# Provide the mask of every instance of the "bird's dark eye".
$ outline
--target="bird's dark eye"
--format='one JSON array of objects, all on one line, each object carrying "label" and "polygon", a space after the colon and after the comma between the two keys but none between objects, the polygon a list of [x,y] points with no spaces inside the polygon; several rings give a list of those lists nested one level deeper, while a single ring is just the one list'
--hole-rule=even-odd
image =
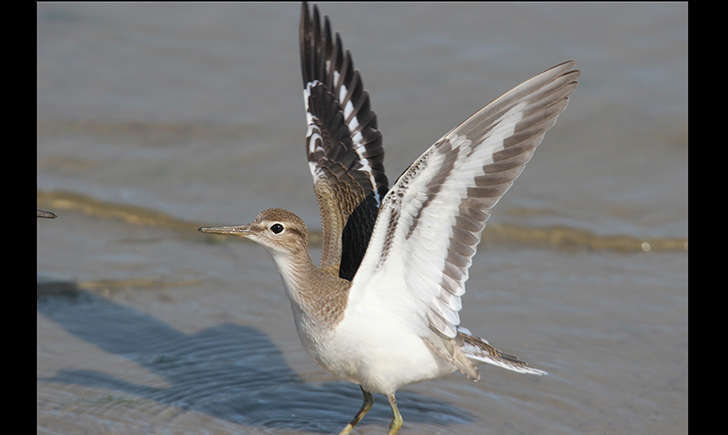
[{"label": "bird's dark eye", "polygon": [[282,224],[276,223],[270,227],[270,229],[273,233],[277,234],[283,231],[284,228]]}]

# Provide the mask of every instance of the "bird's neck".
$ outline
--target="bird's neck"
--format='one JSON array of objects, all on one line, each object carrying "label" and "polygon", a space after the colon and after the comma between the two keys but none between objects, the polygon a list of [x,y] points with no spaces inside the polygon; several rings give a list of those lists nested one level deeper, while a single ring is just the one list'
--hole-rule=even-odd
[{"label": "bird's neck", "polygon": [[333,326],[341,320],[347,299],[350,282],[346,281],[331,273],[325,271],[313,264],[307,249],[302,249],[294,253],[272,253],[284,282],[295,313],[301,316],[304,321],[321,326]]},{"label": "bird's neck", "polygon": [[307,249],[301,249],[293,253],[283,252],[271,252],[272,256],[276,263],[289,295],[292,299],[298,299],[299,295],[309,291],[309,284],[314,278],[316,266],[313,263],[308,253]]}]

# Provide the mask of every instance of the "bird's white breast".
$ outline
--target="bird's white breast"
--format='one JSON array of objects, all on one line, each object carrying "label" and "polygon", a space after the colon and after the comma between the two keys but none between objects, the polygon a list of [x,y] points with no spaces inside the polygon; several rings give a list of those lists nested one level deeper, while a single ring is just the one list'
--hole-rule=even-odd
[{"label": "bird's white breast", "polygon": [[[421,327],[422,323],[412,317],[419,315],[404,301],[397,298],[408,298],[406,292],[398,291],[393,288],[378,292],[362,291],[356,301],[348,301],[342,320],[334,325],[324,324],[310,317],[302,308],[295,291],[296,283],[291,281],[290,264],[286,257],[273,254],[288,291],[299,339],[304,347],[322,367],[339,378],[362,385],[367,391],[385,394],[394,393],[400,386],[433,378],[455,371],[454,367],[434,355],[422,337],[430,336],[436,340],[441,339],[432,331]],[[381,274],[367,284],[380,287],[401,286],[405,283],[387,279],[386,274]],[[377,297],[383,293],[392,298]]]},{"label": "bird's white breast", "polygon": [[[305,319],[297,317],[297,324],[302,343],[322,366],[336,376],[361,385],[369,392],[386,394],[394,392],[403,385],[433,378],[454,372],[454,367],[434,355],[423,339],[421,332],[413,329],[406,312],[399,315],[396,311],[396,305],[390,305],[383,301],[371,301],[364,305],[347,306],[343,320],[330,332],[302,331],[301,327],[305,328]],[[434,334],[431,330],[426,334]]]}]

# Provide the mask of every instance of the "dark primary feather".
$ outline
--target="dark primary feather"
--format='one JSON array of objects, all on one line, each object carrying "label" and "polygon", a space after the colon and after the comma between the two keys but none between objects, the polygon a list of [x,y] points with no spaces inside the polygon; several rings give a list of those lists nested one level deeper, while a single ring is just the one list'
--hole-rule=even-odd
[{"label": "dark primary feather", "polygon": [[[322,267],[338,270],[339,276],[351,280],[363,257],[375,222],[379,204],[388,190],[388,182],[383,165],[384,153],[381,134],[377,129],[376,114],[372,111],[368,93],[364,90],[360,72],[354,68],[349,50],[344,50],[338,32],[333,38],[328,17],[323,17],[323,25],[317,6],[310,14],[308,5],[303,2],[300,25],[300,48],[303,88],[309,91],[306,103],[311,119],[306,143],[307,157],[312,166],[315,188],[321,211],[324,243],[322,257]],[[350,113],[345,110],[351,102]]]}]

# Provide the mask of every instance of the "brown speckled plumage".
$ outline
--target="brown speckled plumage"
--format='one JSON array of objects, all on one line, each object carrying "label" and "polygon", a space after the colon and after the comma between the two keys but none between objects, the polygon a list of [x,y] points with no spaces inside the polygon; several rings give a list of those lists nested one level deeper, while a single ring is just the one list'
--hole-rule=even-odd
[{"label": "brown speckled plumage", "polygon": [[310,321],[320,323],[321,327],[332,328],[341,320],[346,303],[350,282],[339,277],[322,268],[316,267],[313,263],[308,252],[306,224],[296,215],[286,210],[277,208],[270,208],[259,213],[254,222],[260,225],[264,223],[271,224],[277,222],[282,223],[286,231],[290,231],[291,237],[280,240],[280,246],[288,252],[289,262],[288,272],[302,310],[310,317]]}]

